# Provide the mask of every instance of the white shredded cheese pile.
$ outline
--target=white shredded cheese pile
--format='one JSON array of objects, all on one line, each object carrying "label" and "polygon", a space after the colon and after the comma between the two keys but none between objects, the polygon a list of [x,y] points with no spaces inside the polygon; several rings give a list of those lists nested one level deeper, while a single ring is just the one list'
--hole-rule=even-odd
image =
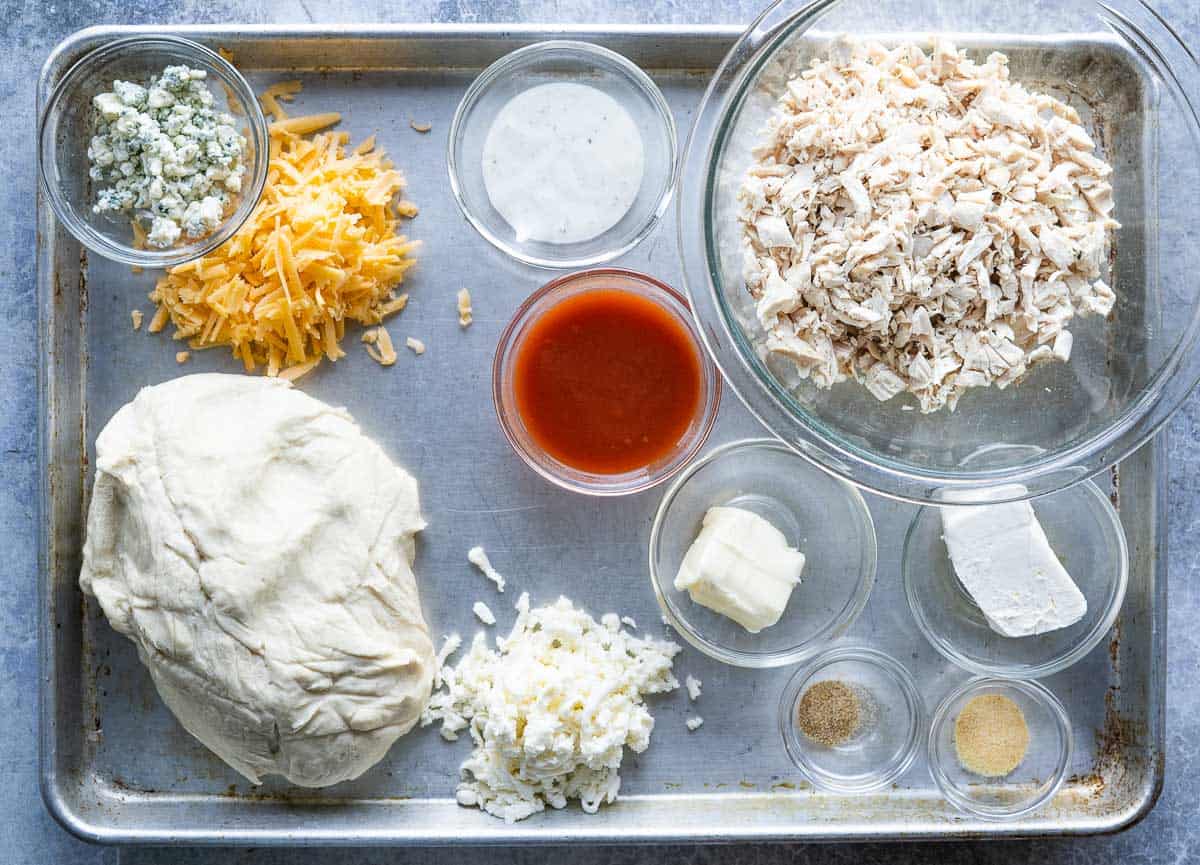
[{"label": "white shredded cheese pile", "polygon": [[928,55],[915,45],[838,44],[831,59],[820,61],[787,84],[740,194],[747,284],[766,335],[765,351],[793,362],[800,375],[823,389],[853,377],[881,401],[909,391],[925,413],[954,406],[967,388],[1015,383],[1037,362],[1069,359],[1072,339],[1065,326],[1077,314],[1109,315],[1117,298],[1101,277],[1113,227],[1112,167],[1095,155],[1096,146],[1073,107],[1010,80],[1007,57],[994,52],[979,64],[947,42],[938,39]]},{"label": "white shredded cheese pile", "polygon": [[475,748],[464,764],[456,798],[463,806],[476,806],[511,823],[550,807],[561,809],[572,799],[578,799],[584,811],[594,814],[603,803],[616,801],[620,783],[619,771],[625,746],[640,754],[648,747],[654,720],[643,701],[644,695],[671,691],[680,685],[672,673],[672,661],[681,648],[672,642],[636,637],[622,629],[616,616],[602,624],[561,596],[555,603],[530,610],[528,594],[523,592],[516,605],[518,617],[508,638],[497,638],[494,651],[480,632],[458,665],[440,669],[442,688],[434,693],[422,717],[422,726],[440,720],[442,737],[454,741],[462,729],[469,729]]}]

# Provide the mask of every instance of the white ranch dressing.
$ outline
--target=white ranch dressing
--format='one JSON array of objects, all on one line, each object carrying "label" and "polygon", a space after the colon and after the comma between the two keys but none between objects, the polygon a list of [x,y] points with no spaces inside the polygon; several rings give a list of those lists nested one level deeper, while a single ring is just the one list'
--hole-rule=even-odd
[{"label": "white ranch dressing", "polygon": [[630,209],[640,189],[644,168],[643,140],[629,112],[613,98],[595,87],[566,81],[537,85],[513,97],[500,111],[491,125],[484,145],[482,163],[485,187],[492,205],[516,232],[519,240],[563,244],[592,240],[619,222]]}]

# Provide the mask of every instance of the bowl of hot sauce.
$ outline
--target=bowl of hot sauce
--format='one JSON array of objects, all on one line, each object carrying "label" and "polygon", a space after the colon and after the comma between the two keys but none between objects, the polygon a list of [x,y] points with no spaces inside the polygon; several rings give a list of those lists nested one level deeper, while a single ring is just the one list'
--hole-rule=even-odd
[{"label": "bowl of hot sauce", "polygon": [[493,396],[501,427],[516,452],[536,471],[561,487],[593,495],[621,495],[644,490],[670,477],[700,451],[715,421],[721,393],[720,377],[700,342],[685,297],[651,276],[620,268],[596,268],[560,277],[543,286],[523,303],[501,337],[493,366]]}]

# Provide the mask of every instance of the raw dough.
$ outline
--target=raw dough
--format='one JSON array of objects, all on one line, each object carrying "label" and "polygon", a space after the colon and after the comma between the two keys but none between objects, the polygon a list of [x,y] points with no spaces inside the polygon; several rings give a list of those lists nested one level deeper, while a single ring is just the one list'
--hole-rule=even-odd
[{"label": "raw dough", "polygon": [[143,390],[110,421],[97,439],[97,474],[88,519],[81,587],[96,596],[111,625],[134,641],[163,699],[187,730],[255,784],[265,774],[282,774],[297,786],[318,787],[357,777],[383,757],[395,740],[414,726],[430,696],[435,657],[412,569],[415,533],[423,528],[416,482],[364,435],[345,411],[332,408],[275,379],[209,374],[189,376]]}]

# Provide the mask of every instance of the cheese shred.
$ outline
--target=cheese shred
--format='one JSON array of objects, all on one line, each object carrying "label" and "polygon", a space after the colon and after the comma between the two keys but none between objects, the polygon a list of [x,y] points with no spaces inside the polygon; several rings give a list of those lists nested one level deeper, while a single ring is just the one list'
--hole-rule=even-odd
[{"label": "cheese shred", "polygon": [[397,361],[397,355],[389,333],[384,327],[381,326],[368,333],[374,334],[369,340],[364,333],[364,341],[367,345],[366,351],[375,361],[384,366],[391,366]]},{"label": "cheese shred", "polygon": [[170,269],[149,296],[159,307],[148,329],[157,333],[170,319],[176,339],[187,341],[192,350],[227,345],[249,373],[265,366],[266,374],[295,380],[327,358],[333,362],[346,355],[341,346],[347,320],[374,327],[406,305],[408,295],[394,293],[415,261],[413,254],[418,245],[397,232],[400,218],[416,216],[416,206],[399,198],[405,179],[370,138],[348,151],[348,133],[322,130],[341,120],[336,112],[290,118],[280,102],[291,102],[301,85],[293,80],[269,87],[260,99],[270,117],[270,166],[262,198],[244,225],[230,240],[204,257]]},{"label": "cheese shred", "polygon": [[459,325],[464,328],[470,325],[473,319],[473,311],[470,293],[468,289],[464,287],[457,292],[457,308],[459,316]]}]

